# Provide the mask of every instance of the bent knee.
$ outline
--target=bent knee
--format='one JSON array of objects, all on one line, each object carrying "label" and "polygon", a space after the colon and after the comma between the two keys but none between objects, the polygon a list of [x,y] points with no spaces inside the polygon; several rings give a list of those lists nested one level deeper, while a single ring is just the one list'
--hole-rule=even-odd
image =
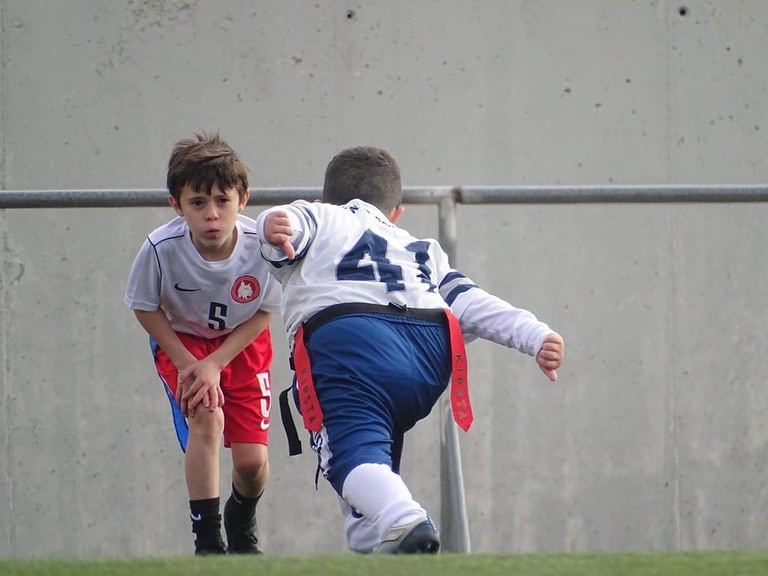
[{"label": "bent knee", "polygon": [[224,416],[221,408],[216,408],[213,412],[206,409],[197,409],[195,416],[188,419],[189,432],[191,436],[194,436],[196,440],[208,443],[213,442],[220,443],[224,428]]},{"label": "bent knee", "polygon": [[232,444],[233,467],[238,476],[244,479],[254,479],[261,478],[268,470],[269,464],[267,447],[260,444]]}]

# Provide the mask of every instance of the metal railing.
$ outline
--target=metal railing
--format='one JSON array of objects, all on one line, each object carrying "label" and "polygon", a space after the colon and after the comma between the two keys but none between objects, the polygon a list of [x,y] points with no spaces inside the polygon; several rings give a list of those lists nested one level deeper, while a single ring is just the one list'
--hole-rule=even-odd
[{"label": "metal railing", "polygon": [[[622,204],[645,203],[725,203],[768,202],[768,185],[676,185],[610,186],[486,186],[404,187],[404,204],[435,204],[439,211],[439,241],[451,261],[456,262],[457,228],[456,204]],[[468,553],[471,547],[466,511],[458,431],[446,399],[440,405],[441,451],[441,529],[444,549],[449,552]],[[0,209],[49,208],[137,207],[166,206],[168,193],[163,189],[105,189],[101,190],[52,190],[0,191]],[[314,200],[321,197],[321,188],[299,187],[295,188],[251,188],[250,205],[275,205],[287,203],[297,199]]]},{"label": "metal railing", "polygon": [[[451,204],[529,204],[698,203],[768,202],[768,185],[678,185],[612,186],[484,186],[404,187],[404,203],[447,205],[446,201]],[[0,209],[20,208],[146,207],[167,205],[167,191],[163,189],[75,189],[71,190],[0,190]],[[312,187],[290,188],[251,188],[251,205],[269,205],[286,203],[298,199],[312,200],[320,198],[321,189]]]}]

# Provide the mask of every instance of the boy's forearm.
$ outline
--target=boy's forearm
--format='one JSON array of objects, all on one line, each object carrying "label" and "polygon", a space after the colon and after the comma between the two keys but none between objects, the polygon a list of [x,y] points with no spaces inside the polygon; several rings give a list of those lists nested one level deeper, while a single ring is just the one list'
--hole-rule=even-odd
[{"label": "boy's forearm", "polygon": [[259,309],[257,313],[244,323],[238,326],[229,334],[220,347],[208,357],[215,362],[221,370],[228,365],[237,355],[267,328],[271,320],[272,314]]},{"label": "boy's forearm", "polygon": [[140,324],[147,332],[157,342],[159,346],[168,356],[178,369],[191,360],[195,360],[194,356],[188,351],[176,334],[167,318],[162,310],[150,311],[134,310],[135,315]]},{"label": "boy's forearm", "polygon": [[457,299],[452,308],[459,318],[462,328],[465,333],[495,342],[515,349],[531,356],[536,356],[545,338],[554,331],[546,324],[540,321],[529,311],[515,307],[505,301],[478,288],[474,289]]}]

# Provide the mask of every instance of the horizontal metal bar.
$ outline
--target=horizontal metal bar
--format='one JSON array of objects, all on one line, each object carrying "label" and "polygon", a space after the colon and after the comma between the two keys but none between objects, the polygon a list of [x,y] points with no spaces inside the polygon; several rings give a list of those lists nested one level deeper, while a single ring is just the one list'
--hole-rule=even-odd
[{"label": "horizontal metal bar", "polygon": [[739,202],[768,202],[768,185],[661,185],[659,186],[520,186],[502,187],[480,186],[465,186],[457,189],[457,202],[463,204],[545,204],[612,203],[716,203]]},{"label": "horizontal metal bar", "polygon": [[[83,208],[106,207],[143,207],[168,206],[168,191],[164,189],[110,189],[108,190],[39,190],[17,191],[0,191],[0,208]],[[321,190],[317,188],[276,188],[272,189],[251,189],[251,204],[281,204],[302,198],[310,201],[320,197]]]},{"label": "horizontal metal bar", "polygon": [[[403,191],[405,204],[439,204],[444,198],[451,198],[459,204],[554,204],[647,203],[705,203],[768,202],[768,185],[662,185],[656,186],[479,186],[445,187],[406,187]],[[84,190],[0,190],[0,209],[17,208],[79,208],[102,207],[143,207],[166,206],[168,193],[166,189],[120,189]],[[288,188],[251,188],[250,205],[276,205],[290,202],[297,199],[314,200],[321,198],[321,188],[307,187]]]},{"label": "horizontal metal bar", "polygon": [[[105,207],[151,207],[168,205],[168,192],[164,189],[122,189],[92,190],[85,189],[81,190],[0,190],[0,209],[11,208],[82,208]],[[300,199],[311,201],[321,198],[322,188],[251,188],[250,205],[275,205],[287,203]],[[451,187],[413,187],[404,190],[405,201],[412,204],[438,204],[442,198],[449,197],[453,193]]]}]

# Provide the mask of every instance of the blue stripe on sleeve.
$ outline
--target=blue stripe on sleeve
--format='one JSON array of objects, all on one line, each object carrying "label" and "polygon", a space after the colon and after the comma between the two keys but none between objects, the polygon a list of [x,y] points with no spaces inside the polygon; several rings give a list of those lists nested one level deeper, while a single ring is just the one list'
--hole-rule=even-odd
[{"label": "blue stripe on sleeve", "polygon": [[[308,230],[305,231],[306,235],[314,239],[317,228],[317,221],[313,213],[309,210],[301,206],[292,205],[292,207],[301,212],[304,216],[308,223]],[[297,251],[295,258],[291,261],[281,261],[280,267],[286,264],[291,265],[303,259],[313,241],[308,241],[306,243],[301,251]]]},{"label": "blue stripe on sleeve", "polygon": [[451,306],[457,297],[461,294],[477,286],[473,284],[460,284],[454,288],[449,292],[447,296],[444,296],[444,299],[449,306]]},{"label": "blue stripe on sleeve", "polygon": [[456,271],[454,271],[447,274],[443,279],[439,287],[445,286],[444,285],[453,281],[461,279],[466,278],[464,275]]}]

